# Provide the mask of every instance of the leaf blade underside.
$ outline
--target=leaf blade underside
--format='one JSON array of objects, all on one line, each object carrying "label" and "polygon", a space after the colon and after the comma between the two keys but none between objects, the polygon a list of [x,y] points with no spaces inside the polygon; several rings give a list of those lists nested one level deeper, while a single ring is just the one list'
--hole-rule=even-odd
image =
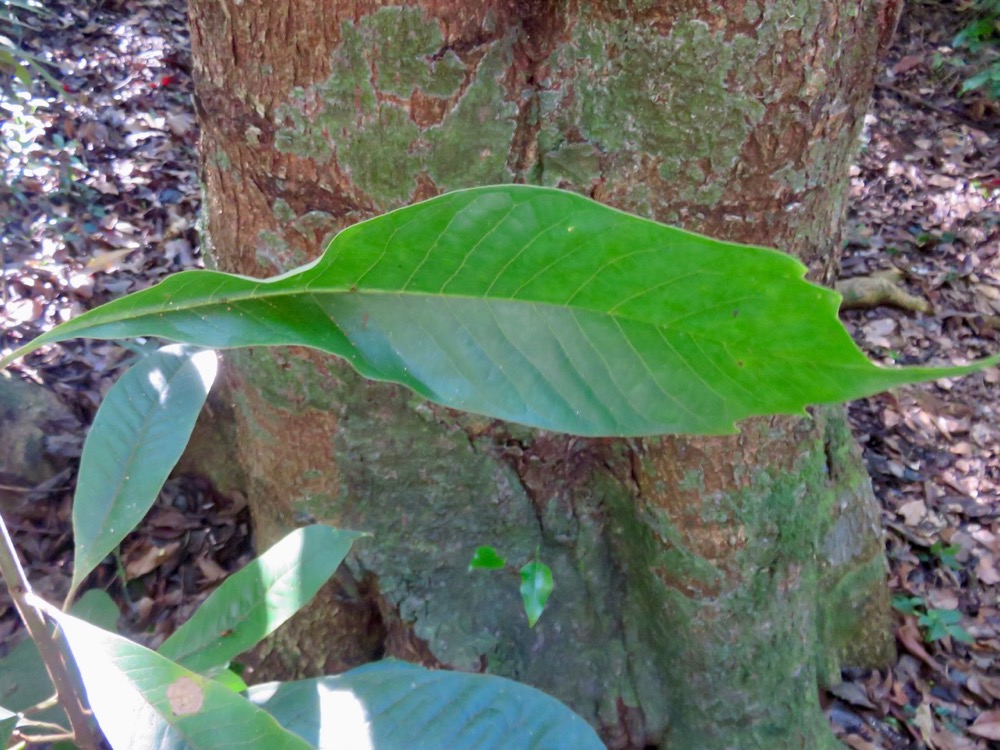
[{"label": "leaf blade underside", "polygon": [[712,434],[733,432],[735,421],[760,414],[799,413],[809,404],[851,400],[909,382],[960,375],[1000,361],[999,356],[963,367],[881,368],[869,362],[837,319],[840,296],[804,280],[805,266],[777,251],[717,241],[620,212],[568,192],[524,186],[498,186],[450,193],[349,227],[337,236],[320,259],[300,269],[263,281],[208,271],[183,272],[147,290],[94,310],[40,337],[12,357],[40,344],[80,335],[102,338],[152,335],[212,348],[259,345],[304,345],[344,357],[365,377],[399,383],[436,403],[532,426],[584,435]]}]

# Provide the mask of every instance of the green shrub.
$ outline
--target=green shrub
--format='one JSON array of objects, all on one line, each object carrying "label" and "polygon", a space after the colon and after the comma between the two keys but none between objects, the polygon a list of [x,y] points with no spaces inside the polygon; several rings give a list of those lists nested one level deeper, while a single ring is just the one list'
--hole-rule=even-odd
[{"label": "green shrub", "polygon": [[960,92],[965,93],[981,89],[989,98],[1000,99],[1000,0],[975,0],[968,9],[975,16],[959,33],[954,39],[952,44],[956,48],[963,48],[976,55],[980,59],[975,64],[976,72],[963,82]]}]

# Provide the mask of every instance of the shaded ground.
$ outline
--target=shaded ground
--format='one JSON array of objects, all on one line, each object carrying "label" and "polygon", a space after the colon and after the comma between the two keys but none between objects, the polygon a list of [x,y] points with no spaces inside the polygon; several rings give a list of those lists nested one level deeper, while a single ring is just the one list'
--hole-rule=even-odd
[{"label": "shaded ground", "polygon": [[[997,584],[1000,578],[1000,373],[996,368],[973,377],[907,388],[854,403],[850,412],[883,512],[892,587],[900,613],[898,664],[888,672],[849,676],[833,697],[828,712],[842,739],[853,748],[938,748],[948,750],[994,747],[987,739],[1000,740],[1000,615]],[[895,305],[847,312],[842,316],[861,346],[876,360],[904,363],[968,360],[999,348],[1000,320],[1000,113],[996,102],[977,96],[955,97],[969,70],[949,44],[968,18],[956,12],[956,4],[909,4],[867,117],[864,144],[852,173],[849,243],[840,275],[885,279],[908,296]]]},{"label": "shaded ground", "polygon": [[[57,97],[37,86],[34,97],[5,95],[0,103],[0,169],[6,186],[0,194],[0,250],[3,266],[0,348],[6,351],[80,311],[199,263],[195,225],[200,200],[185,21],[179,0],[121,0],[89,3],[49,2],[23,43],[54,62],[65,91]],[[1000,373],[995,369],[969,378],[904,389],[853,404],[851,416],[882,506],[892,584],[898,597],[900,658],[892,670],[852,675],[826,699],[832,725],[850,748],[981,750],[1000,737],[1000,588]],[[979,96],[956,97],[970,62],[947,45],[966,20],[955,3],[909,5],[868,116],[863,148],[853,172],[850,231],[841,274],[859,308],[845,312],[844,320],[871,357],[886,362],[962,361],[1000,347],[1000,108]],[[201,479],[172,479],[144,525],[122,545],[125,585],[109,563],[95,573],[92,584],[108,589],[122,605],[124,627],[153,645],[172,631],[211,586],[250,557],[248,521],[242,500],[222,497]],[[11,472],[0,476],[0,500],[39,593],[58,602],[68,587],[72,548],[68,524],[74,474],[84,432],[103,394],[133,352],[108,343],[84,341],[46,349],[18,367],[18,375],[56,394],[65,409],[52,409],[44,458],[56,475],[39,485]],[[11,642],[17,624],[5,593],[0,596],[0,644]]]}]

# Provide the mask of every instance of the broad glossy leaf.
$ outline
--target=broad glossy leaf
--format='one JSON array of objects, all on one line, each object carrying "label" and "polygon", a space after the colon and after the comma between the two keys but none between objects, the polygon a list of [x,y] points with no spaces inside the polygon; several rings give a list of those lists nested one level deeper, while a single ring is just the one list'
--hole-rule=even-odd
[{"label": "broad glossy leaf", "polygon": [[254,646],[304,606],[333,574],[360,533],[340,530],[321,525],[310,525],[293,531],[262,555],[224,581],[197,610],[194,615],[160,646],[158,653],[195,671],[204,672],[227,665],[234,657]]},{"label": "broad glossy leaf", "polygon": [[243,693],[249,688],[240,675],[230,669],[224,669],[212,677],[214,681],[222,685],[231,691],[237,693]]},{"label": "broad glossy leaf", "polygon": [[535,561],[524,565],[520,571],[521,582],[520,591],[530,628],[534,626],[540,617],[553,590],[553,579],[550,568],[543,563]]},{"label": "broad glossy leaf", "polygon": [[358,668],[339,676],[250,687],[248,698],[319,750],[569,750],[603,750],[604,746],[589,725],[557,700],[533,688],[496,676],[429,670],[410,664],[389,661]]},{"label": "broad glossy leaf", "polygon": [[98,627],[108,630],[116,630],[120,613],[118,606],[109,594],[101,589],[89,589],[71,606],[70,613],[74,616]]},{"label": "broad glossy leaf", "polygon": [[268,714],[221,684],[190,671],[135,643],[51,608],[46,608],[47,614],[58,622],[66,638],[87,692],[88,701],[101,728],[112,747],[121,750],[144,748],[155,750],[230,750],[235,747],[265,750],[306,750],[310,745],[283,728]]},{"label": "broad glossy leaf", "polygon": [[39,338],[7,359],[20,356],[41,343],[79,336],[110,337],[153,335],[214,348],[259,345],[305,345],[338,354],[369,378],[398,382],[437,403],[533,426],[587,435],[732,432],[736,420],[767,413],[801,413],[806,404],[850,400],[907,382],[959,375],[1000,361],[1000,357],[958,368],[880,368],[866,359],[837,319],[840,295],[804,281],[804,265],[776,251],[721,242],[625,214],[571,193],[527,186],[498,186],[451,193],[357,224],[338,234],[320,260],[267,282],[206,271],[181,273],[153,287],[82,315]]},{"label": "broad glossy leaf", "polygon": [[215,353],[185,345],[172,345],[163,348],[140,361],[120,377],[102,402],[85,442],[73,506],[75,557],[72,589],[76,588],[85,578],[145,516],[184,449],[216,374],[217,362]]}]

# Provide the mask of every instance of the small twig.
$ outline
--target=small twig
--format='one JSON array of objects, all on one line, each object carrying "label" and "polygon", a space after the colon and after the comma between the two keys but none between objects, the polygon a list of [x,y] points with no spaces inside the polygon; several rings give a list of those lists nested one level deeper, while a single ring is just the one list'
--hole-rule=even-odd
[{"label": "small twig", "polygon": [[70,485],[59,485],[54,487],[43,489],[36,487],[28,487],[17,485],[0,484],[0,490],[16,492],[27,494],[34,493],[40,495],[48,495],[68,489]]},{"label": "small twig", "polygon": [[40,729],[47,729],[56,731],[65,734],[71,734],[66,728],[58,724],[50,722],[31,720],[22,718],[19,724],[19,728],[30,727],[36,727]]},{"label": "small twig", "polygon": [[917,534],[912,531],[905,526],[894,521],[884,518],[882,523],[887,527],[894,530],[911,543],[924,549],[930,549],[933,545],[933,540],[928,539]]},{"label": "small twig", "polygon": [[90,715],[82,700],[63,658],[64,654],[49,629],[41,613],[27,601],[31,588],[3,519],[0,515],[0,573],[6,581],[11,598],[30,636],[35,643],[59,699],[60,704],[69,718],[73,740],[82,750],[97,750],[102,746],[90,720]]},{"label": "small twig", "polygon": [[20,713],[25,716],[47,710],[58,704],[58,695],[54,694],[53,695],[21,711]]},{"label": "small twig", "polygon": [[24,493],[28,493],[33,489],[29,487],[10,485],[0,483],[0,490],[19,492]]}]

